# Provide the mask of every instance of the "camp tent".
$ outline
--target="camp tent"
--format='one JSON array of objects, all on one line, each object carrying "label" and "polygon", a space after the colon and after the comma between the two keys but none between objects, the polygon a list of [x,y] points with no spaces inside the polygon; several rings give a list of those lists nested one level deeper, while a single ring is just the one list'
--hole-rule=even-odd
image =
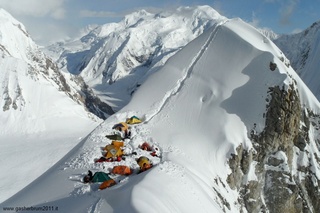
[{"label": "camp tent", "polygon": [[152,151],[152,147],[146,142],[143,143],[143,144],[139,146],[142,150],[151,151]]},{"label": "camp tent", "polygon": [[121,131],[127,131],[128,130],[128,126],[127,123],[123,122],[122,122],[120,123],[119,123],[113,126],[113,130],[114,129]]},{"label": "camp tent", "polygon": [[102,190],[106,188],[108,188],[116,184],[116,182],[112,179],[105,181],[99,186],[100,191],[101,190]]},{"label": "camp tent", "polygon": [[144,156],[141,156],[137,161],[137,162],[140,167],[140,171],[144,171],[152,167],[152,164],[148,158]]},{"label": "camp tent", "polygon": [[104,147],[106,148],[104,148],[107,152],[105,156],[108,159],[109,158],[121,156],[123,155],[123,151],[121,150],[120,146],[115,146],[111,144],[108,145]]},{"label": "camp tent", "polygon": [[111,140],[121,141],[124,139],[120,136],[122,135],[115,134],[113,135],[108,135],[104,136]]},{"label": "camp tent", "polygon": [[103,182],[108,180],[112,180],[111,179],[108,174],[107,174],[103,172],[96,172],[93,177],[92,180],[92,182]]},{"label": "camp tent", "polygon": [[117,165],[119,166],[114,166],[112,170],[113,175],[114,174],[123,175],[130,175],[132,172],[130,168],[130,167],[123,165]]},{"label": "camp tent", "polygon": [[132,117],[127,119],[126,122],[128,124],[137,124],[142,122],[138,117],[134,116],[132,116]]},{"label": "camp tent", "polygon": [[112,141],[112,143],[111,144],[117,147],[123,147],[124,146],[124,142],[122,141]]}]

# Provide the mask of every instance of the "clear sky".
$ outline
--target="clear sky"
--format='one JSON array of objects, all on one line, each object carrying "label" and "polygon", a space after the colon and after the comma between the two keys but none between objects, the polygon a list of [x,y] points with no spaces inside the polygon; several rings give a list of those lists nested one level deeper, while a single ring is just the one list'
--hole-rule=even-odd
[{"label": "clear sky", "polygon": [[68,36],[76,35],[80,29],[90,24],[104,24],[110,22],[118,22],[127,14],[139,9],[144,9],[153,11],[157,11],[174,8],[180,6],[208,5],[212,7],[221,14],[229,18],[239,17],[257,27],[265,27],[271,29],[278,34],[298,32],[310,26],[316,21],[320,20],[320,0],[0,0],[0,7],[5,9],[17,19],[24,24],[34,40],[40,44],[47,44],[50,42],[59,40]]}]

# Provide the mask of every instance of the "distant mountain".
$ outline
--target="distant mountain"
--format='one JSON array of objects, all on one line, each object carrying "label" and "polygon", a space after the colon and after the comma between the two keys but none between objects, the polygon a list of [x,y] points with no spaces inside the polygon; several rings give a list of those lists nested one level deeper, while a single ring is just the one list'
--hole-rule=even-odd
[{"label": "distant mountain", "polygon": [[26,81],[30,81],[33,83],[27,85],[38,84],[41,85],[42,79],[49,83],[58,90],[64,93],[78,103],[84,106],[84,108],[102,118],[104,118],[113,113],[112,109],[106,104],[101,102],[92,92],[85,83],[80,76],[76,77],[69,74],[64,74],[60,72],[58,67],[55,62],[44,54],[33,41],[24,26],[16,20],[9,14],[3,10],[1,10],[1,27],[0,31],[1,35],[0,39],[0,53],[2,57],[0,62],[3,70],[1,78],[3,87],[0,91],[3,97],[1,104],[3,111],[6,111],[12,108],[16,110],[22,110],[23,106],[27,104],[26,95],[22,90],[26,90],[27,84],[22,88],[23,81],[22,78],[26,76]]},{"label": "distant mountain", "polygon": [[84,81],[96,92],[101,99],[112,105],[115,110],[121,109],[130,99],[132,94],[144,81],[146,77],[157,70],[164,65],[167,60],[184,46],[214,25],[221,23],[221,22],[226,19],[209,6],[199,6],[197,7],[182,7],[170,12],[150,13],[144,10],[138,11],[126,16],[121,22],[102,25],[97,27],[79,39],[49,46],[46,51],[51,55],[56,57],[60,56],[57,60],[60,68],[65,71],[83,77]]},{"label": "distant mountain", "polygon": [[[130,103],[105,121],[57,164],[26,188],[0,205],[7,207],[14,206],[52,207],[64,212],[254,212],[317,212],[320,208],[320,143],[320,103],[291,67],[282,51],[269,39],[251,26],[238,19],[231,19],[213,25],[171,57],[161,69],[149,76],[134,94]],[[133,115],[140,117],[144,122],[130,126],[133,136],[125,141],[126,157],[119,162],[94,163],[104,152],[100,149],[110,142],[104,135],[113,132],[113,125]],[[110,172],[114,165],[129,165],[134,171],[131,176],[109,175],[118,183],[109,189],[99,190],[100,183],[84,184],[81,179],[88,170]],[[139,173],[136,159],[147,155],[154,165],[149,171]],[[145,140],[161,151],[161,156],[155,156],[139,147]],[[104,77],[115,83],[125,74],[109,68]],[[82,72],[86,73],[91,61],[87,61]],[[126,55],[132,63],[134,56]],[[96,67],[97,74],[103,63]],[[114,75],[107,75],[112,70]]]},{"label": "distant mountain", "polygon": [[277,39],[279,36],[279,35],[274,32],[270,29],[264,28],[260,28],[257,30],[270,39],[273,40]]},{"label": "distant mountain", "polygon": [[275,44],[280,48],[291,62],[292,66],[320,101],[320,98],[320,62],[319,58],[320,54],[320,21],[313,24],[307,29],[297,34],[289,35],[283,35],[278,38],[274,40]]}]

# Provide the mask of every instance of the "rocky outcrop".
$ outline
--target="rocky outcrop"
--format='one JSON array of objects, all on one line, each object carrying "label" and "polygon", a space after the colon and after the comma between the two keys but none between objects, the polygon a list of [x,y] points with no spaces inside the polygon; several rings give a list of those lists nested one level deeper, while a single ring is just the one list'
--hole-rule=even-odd
[{"label": "rocky outcrop", "polygon": [[77,101],[84,105],[88,111],[94,114],[100,118],[105,119],[110,115],[114,114],[114,112],[112,108],[107,104],[101,101],[94,93],[90,87],[86,84],[81,76],[74,76],[73,75],[72,80],[73,81],[79,86],[80,90],[79,92],[72,95],[72,98]]},{"label": "rocky outcrop", "polygon": [[[228,177],[227,181],[232,189],[238,190],[241,196],[240,202],[248,212],[316,212],[320,209],[319,202],[320,197],[319,178],[316,174],[320,167],[320,160],[316,152],[311,147],[316,146],[319,148],[319,139],[311,140],[309,134],[310,129],[319,128],[319,117],[307,110],[302,108],[298,93],[293,84],[286,89],[278,86],[269,88],[270,101],[267,106],[267,111],[265,115],[265,129],[258,135],[253,128],[249,136],[254,148],[250,150],[245,150],[241,145],[237,148],[236,153],[231,156],[229,163],[232,172]],[[255,180],[245,181],[248,175],[250,167],[254,169]]]},{"label": "rocky outcrop", "polygon": [[45,63],[44,70],[53,70],[53,74],[51,74],[51,78],[58,86],[59,90],[64,92],[70,96],[74,101],[78,102],[84,106],[87,110],[102,119],[106,119],[110,115],[114,113],[113,109],[107,104],[101,101],[88,86],[84,81],[81,76],[72,76],[71,79],[78,86],[73,90],[71,89],[65,77],[60,72],[56,63],[52,62],[52,60],[46,57]]},{"label": "rocky outcrop", "polygon": [[[102,119],[106,119],[110,115],[114,113],[113,109],[107,104],[101,101],[88,86],[84,81],[81,76],[75,76],[71,75],[70,79],[70,83],[60,71],[56,63],[49,58],[44,56],[41,52],[36,53],[31,53],[33,61],[37,63],[37,67],[33,66],[29,74],[35,80],[37,75],[42,74],[46,78],[51,81],[52,81],[59,91],[61,91],[65,93],[76,102],[84,106],[86,110],[92,113]],[[74,86],[69,86],[72,84]]]}]

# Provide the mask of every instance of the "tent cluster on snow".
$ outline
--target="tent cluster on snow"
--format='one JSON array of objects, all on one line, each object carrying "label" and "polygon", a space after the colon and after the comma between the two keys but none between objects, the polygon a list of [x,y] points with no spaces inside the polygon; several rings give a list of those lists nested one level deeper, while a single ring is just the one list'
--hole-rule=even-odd
[{"label": "tent cluster on snow", "polygon": [[[117,123],[112,127],[113,133],[105,136],[109,143],[104,146],[105,147],[101,147],[102,151],[101,152],[102,156],[94,161],[95,164],[105,164],[103,168],[107,167],[112,169],[108,173],[103,171],[98,171],[93,174],[92,171],[89,170],[87,175],[84,176],[83,181],[85,183],[101,183],[99,187],[100,190],[110,187],[118,183],[116,181],[121,181],[121,177],[126,177],[135,173],[138,174],[152,168],[154,163],[149,158],[155,158],[160,159],[161,155],[160,150],[154,143],[152,146],[150,142],[143,141],[135,150],[127,149],[132,151],[130,152],[126,152],[125,149],[126,146],[132,146],[132,142],[134,135],[132,137],[131,133],[134,129],[131,127],[138,125],[142,125],[143,122],[137,116],[132,116],[124,122]],[[134,161],[139,168],[136,173],[130,164],[130,161],[132,164],[132,159],[136,159]],[[138,133],[135,129],[134,132],[136,136]],[[126,162],[128,158],[128,166]],[[161,162],[159,160],[155,162]]]}]

